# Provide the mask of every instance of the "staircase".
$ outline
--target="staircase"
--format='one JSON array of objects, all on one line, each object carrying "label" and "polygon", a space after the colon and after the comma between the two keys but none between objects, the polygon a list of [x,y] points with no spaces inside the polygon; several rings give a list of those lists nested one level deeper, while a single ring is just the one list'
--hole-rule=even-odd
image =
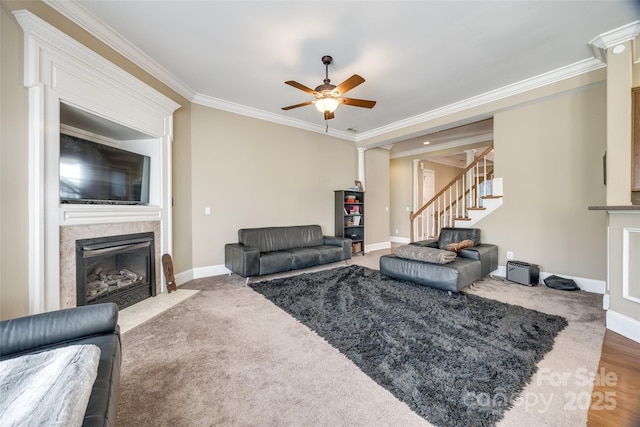
[{"label": "staircase", "polygon": [[443,227],[470,227],[502,205],[502,178],[494,178],[492,166],[487,164],[487,155],[493,151],[493,145],[491,145],[430,200],[415,212],[410,212],[411,233],[410,237],[412,241],[436,238]]}]

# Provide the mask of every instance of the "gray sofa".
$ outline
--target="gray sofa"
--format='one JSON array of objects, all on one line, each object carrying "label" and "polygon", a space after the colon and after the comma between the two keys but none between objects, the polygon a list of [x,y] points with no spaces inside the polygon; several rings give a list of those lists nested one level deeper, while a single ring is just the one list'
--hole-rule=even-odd
[{"label": "gray sofa", "polygon": [[253,228],[239,229],[238,234],[238,243],[229,243],[225,245],[225,267],[235,273],[246,278],[265,275],[299,269],[351,259],[351,239],[329,236],[324,236],[320,225],[305,225],[300,226]]},{"label": "gray sofa", "polygon": [[14,359],[20,356],[37,353],[71,345],[94,344],[100,349],[100,355],[96,380],[93,385],[84,417],[82,426],[115,426],[120,377],[121,355],[121,343],[118,322],[118,309],[115,303],[102,303],[61,310],[7,320],[0,322],[0,360]]},{"label": "gray sofa", "polygon": [[440,264],[398,257],[394,254],[385,255],[380,258],[380,272],[387,276],[457,293],[498,268],[498,249],[496,245],[480,243],[480,229],[474,228],[443,228],[440,232],[438,239],[410,243],[411,246],[444,250],[451,244],[468,240],[473,241],[473,246],[461,250],[452,262]]}]

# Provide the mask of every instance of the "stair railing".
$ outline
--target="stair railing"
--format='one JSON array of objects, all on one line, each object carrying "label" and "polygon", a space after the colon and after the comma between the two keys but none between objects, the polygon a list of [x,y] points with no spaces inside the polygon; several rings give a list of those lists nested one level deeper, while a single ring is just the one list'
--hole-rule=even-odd
[{"label": "stair railing", "polygon": [[[493,170],[488,169],[486,156],[493,150],[493,143],[475,159],[442,189],[414,213],[410,211],[410,238],[412,242],[416,240],[420,231],[421,238],[428,238],[437,237],[441,228],[454,226],[456,220],[468,219],[468,211],[472,209],[482,209],[481,204],[483,197],[489,197],[490,195],[487,189],[489,181],[492,177]],[[415,225],[417,219],[419,219],[419,230]]]}]

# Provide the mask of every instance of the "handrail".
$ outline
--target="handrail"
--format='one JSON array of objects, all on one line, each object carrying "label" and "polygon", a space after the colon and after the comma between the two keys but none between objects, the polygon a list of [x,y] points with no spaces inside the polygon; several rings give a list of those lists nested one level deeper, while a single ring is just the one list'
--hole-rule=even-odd
[{"label": "handrail", "polygon": [[435,195],[419,209],[415,213],[411,212],[410,215],[410,220],[412,221],[426,209],[426,207],[435,201],[468,172],[487,155],[493,150],[493,144],[492,144],[471,163],[464,169],[454,178],[447,184]]},{"label": "handrail", "polygon": [[[472,187],[468,189],[466,189],[464,194],[460,195],[455,199],[452,201],[451,206],[449,206],[445,207],[444,211],[450,209],[470,194],[477,190],[478,185],[490,179],[486,178],[482,177],[484,178],[479,178],[478,184],[474,183]],[[493,173],[493,169],[492,169],[487,172],[487,175],[491,175]],[[415,216],[419,216],[419,212],[418,214]],[[427,202],[427,206],[428,204],[430,202]]]},{"label": "handrail", "polygon": [[[425,231],[431,229],[432,233],[447,225],[460,218],[459,211],[461,210],[464,218],[466,218],[467,210],[471,208],[466,205],[477,207],[480,200],[479,190],[480,184],[488,180],[487,176],[488,172],[487,168],[486,157],[493,149],[493,144],[486,149],[435,195],[427,202],[415,212],[410,212],[410,238],[412,242],[415,236],[414,229],[414,223],[415,219],[428,209],[432,207],[429,217],[433,217],[432,224],[429,228],[429,219],[425,217],[422,227],[422,235],[425,236]],[[483,160],[485,165],[479,166],[478,164]],[[473,172],[469,173],[476,167],[475,178]],[[479,171],[481,167],[482,171],[482,177],[481,179]],[[486,195],[486,184],[485,186],[485,197]],[[492,169],[489,173],[493,173]]]}]

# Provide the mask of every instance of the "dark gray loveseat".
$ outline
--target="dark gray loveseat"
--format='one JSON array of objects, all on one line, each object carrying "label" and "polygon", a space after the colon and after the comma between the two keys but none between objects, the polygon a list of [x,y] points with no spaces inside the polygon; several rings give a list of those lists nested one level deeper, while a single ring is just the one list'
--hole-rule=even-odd
[{"label": "dark gray loveseat", "polygon": [[225,267],[245,278],[283,272],[346,260],[351,258],[351,239],[329,236],[324,236],[319,225],[254,228],[239,229],[238,234],[238,243],[229,243],[225,245]]},{"label": "dark gray loveseat", "polygon": [[438,240],[429,240],[411,243],[411,246],[445,250],[448,245],[466,240],[473,240],[473,246],[461,250],[452,262],[440,264],[398,257],[394,254],[385,255],[380,258],[380,272],[385,275],[396,278],[453,292],[458,292],[498,268],[498,247],[491,244],[482,244],[480,240],[480,229],[474,228],[442,228]]},{"label": "dark gray loveseat", "polygon": [[90,395],[83,422],[83,427],[94,426],[108,427],[115,426],[120,377],[121,359],[121,343],[118,322],[118,309],[115,303],[102,303],[61,310],[6,320],[0,322],[0,361],[72,345],[93,344],[99,348],[100,354],[97,376]]}]

